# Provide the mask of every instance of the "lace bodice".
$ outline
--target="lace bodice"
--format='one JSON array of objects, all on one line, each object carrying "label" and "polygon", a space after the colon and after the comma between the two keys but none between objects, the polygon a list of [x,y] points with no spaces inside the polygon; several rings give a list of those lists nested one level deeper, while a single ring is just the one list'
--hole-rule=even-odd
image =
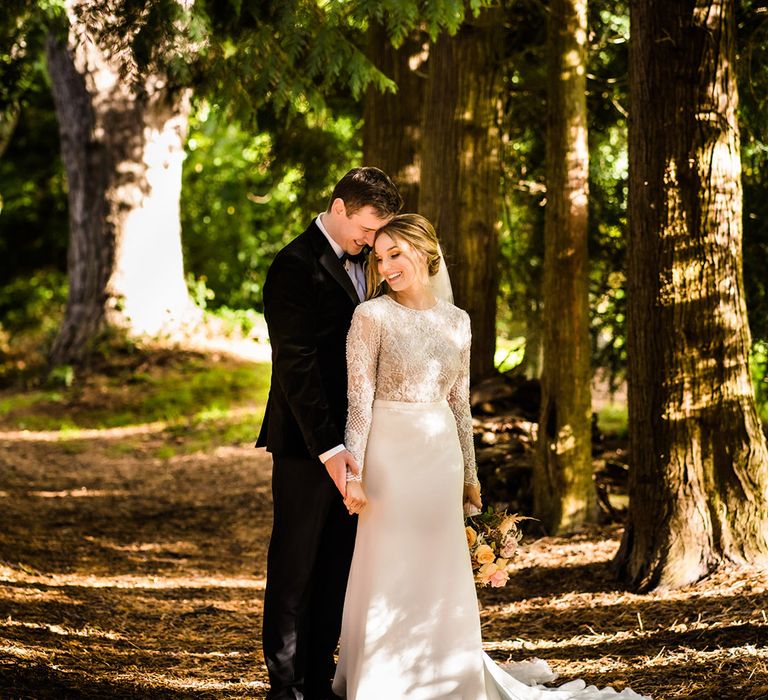
[{"label": "lace bodice", "polygon": [[[363,470],[374,399],[419,403],[434,402],[447,399],[455,418],[464,461],[465,483],[477,484],[477,479],[469,396],[470,321],[467,313],[440,299],[432,309],[416,310],[402,305],[385,295],[361,304],[356,308],[347,340],[348,394],[349,406],[345,437],[345,444]],[[347,480],[361,479],[350,473]]]}]

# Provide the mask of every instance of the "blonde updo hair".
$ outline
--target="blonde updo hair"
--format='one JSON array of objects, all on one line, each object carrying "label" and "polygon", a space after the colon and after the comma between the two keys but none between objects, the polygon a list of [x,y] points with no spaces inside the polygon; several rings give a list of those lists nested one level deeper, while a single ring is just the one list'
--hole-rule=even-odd
[{"label": "blonde updo hair", "polygon": [[[437,234],[429,220],[418,214],[408,213],[395,216],[386,224],[375,233],[374,242],[383,234],[388,234],[395,242],[404,242],[425,256],[427,263],[427,272],[430,277],[436,275],[440,266],[440,257]],[[368,299],[380,296],[388,291],[388,283],[379,276],[374,251],[370,253],[367,269],[367,277]]]}]

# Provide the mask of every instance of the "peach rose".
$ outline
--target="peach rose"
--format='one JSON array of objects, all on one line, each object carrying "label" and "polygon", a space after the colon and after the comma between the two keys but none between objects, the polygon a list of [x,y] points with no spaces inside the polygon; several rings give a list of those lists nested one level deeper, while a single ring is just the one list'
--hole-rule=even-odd
[{"label": "peach rose", "polygon": [[487,586],[492,577],[496,572],[498,568],[495,564],[483,564],[480,568],[475,577],[478,583],[482,584],[483,586]]},{"label": "peach rose", "polygon": [[499,570],[496,564],[491,562],[483,565],[477,573],[476,578],[481,585],[488,585],[493,577]]},{"label": "peach rose", "polygon": [[489,582],[492,587],[502,587],[506,584],[509,579],[508,573],[503,569],[497,569],[490,577]]},{"label": "peach rose", "polygon": [[502,557],[507,558],[511,558],[517,550],[518,544],[517,540],[513,537],[507,536],[503,539],[500,553]]},{"label": "peach rose", "polygon": [[482,544],[476,549],[475,554],[475,559],[479,564],[483,565],[488,564],[494,561],[495,555],[491,547],[485,544]]},{"label": "peach rose", "polygon": [[467,526],[465,529],[468,545],[470,548],[473,547],[477,540],[477,534],[473,528]]}]

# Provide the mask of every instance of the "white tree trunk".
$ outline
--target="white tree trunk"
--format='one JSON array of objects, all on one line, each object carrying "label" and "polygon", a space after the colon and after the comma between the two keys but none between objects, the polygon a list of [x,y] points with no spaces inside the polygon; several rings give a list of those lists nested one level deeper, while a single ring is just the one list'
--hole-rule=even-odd
[{"label": "white tree trunk", "polygon": [[118,327],[132,335],[169,333],[200,319],[200,311],[191,303],[184,280],[179,209],[183,148],[189,109],[189,92],[169,89],[161,76],[151,75],[139,86],[121,77],[119,62],[105,53],[77,21],[70,1],[70,33],[66,47],[49,38],[47,54],[60,130],[63,160],[67,174],[70,217],[69,281],[70,289],[65,318],[52,351],[52,360],[58,363],[76,360],[86,352],[90,341],[109,326]]},{"label": "white tree trunk", "polygon": [[197,317],[191,305],[184,277],[179,204],[182,178],[183,146],[186,132],[188,109],[185,98],[184,104],[176,103],[160,110],[155,104],[144,110],[141,159],[138,163],[128,160],[117,166],[127,170],[138,166],[142,177],[122,184],[115,192],[115,203],[126,210],[117,244],[114,268],[107,287],[112,298],[124,300],[122,311],[132,333],[154,334],[178,328],[179,324]]}]

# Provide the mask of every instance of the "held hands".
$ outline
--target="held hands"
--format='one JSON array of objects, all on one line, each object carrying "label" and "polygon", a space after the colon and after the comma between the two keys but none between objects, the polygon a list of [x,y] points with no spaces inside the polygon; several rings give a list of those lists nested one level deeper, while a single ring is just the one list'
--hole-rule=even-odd
[{"label": "held hands", "polygon": [[482,503],[480,489],[480,484],[466,484],[465,482],[463,492],[463,499],[465,514],[472,509],[472,507],[476,508],[478,511],[482,510]]},{"label": "held hands", "polygon": [[349,451],[345,449],[331,457],[324,463],[327,471],[342,496],[346,499],[347,493],[347,469],[349,468],[355,475],[359,475],[360,469],[354,457]]},{"label": "held hands", "polygon": [[367,500],[361,482],[357,481],[348,481],[346,485],[346,496],[344,500],[344,503],[350,514],[358,514],[364,509],[367,504]]}]

